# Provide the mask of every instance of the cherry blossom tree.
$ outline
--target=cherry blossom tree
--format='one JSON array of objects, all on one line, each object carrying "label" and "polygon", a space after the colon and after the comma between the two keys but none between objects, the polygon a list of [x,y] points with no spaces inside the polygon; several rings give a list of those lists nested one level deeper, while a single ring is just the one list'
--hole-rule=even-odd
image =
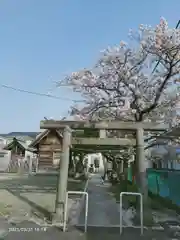
[{"label": "cherry blossom tree", "polygon": [[[133,47],[121,41],[119,45],[105,49],[96,64],[92,69],[84,69],[78,72],[75,72],[58,83],[58,86],[62,86],[67,85],[72,87],[73,91],[80,93],[84,101],[82,105],[72,107],[72,113],[77,115],[84,119],[116,119],[142,121],[165,120],[167,121],[172,120],[172,115],[173,109],[178,99],[178,86],[180,67],[180,30],[169,28],[166,20],[162,18],[159,24],[155,28],[145,25],[141,25],[138,31],[131,31],[129,35],[135,43]],[[157,63],[158,61],[158,67],[153,71]],[[122,106],[126,103],[126,109]]]},{"label": "cherry blossom tree", "polygon": [[180,54],[180,29],[170,28],[166,20],[162,18],[157,26],[153,27],[145,25],[141,25],[137,31],[131,30],[129,34],[130,45],[122,41],[115,46],[109,47],[102,52],[95,66],[91,69],[85,69],[71,74],[57,84],[59,86],[67,86],[72,88],[72,90],[80,94],[83,99],[82,104],[72,106],[71,113],[83,119],[103,120],[104,119],[113,120],[134,121],[138,122],[145,121],[161,121],[171,123],[174,118],[174,109],[176,104],[179,99],[179,94]]}]

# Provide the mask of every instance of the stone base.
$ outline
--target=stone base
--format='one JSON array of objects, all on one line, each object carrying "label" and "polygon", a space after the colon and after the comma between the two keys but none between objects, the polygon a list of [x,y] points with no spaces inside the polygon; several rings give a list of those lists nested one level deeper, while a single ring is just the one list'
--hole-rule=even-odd
[{"label": "stone base", "polygon": [[60,215],[61,214],[54,213],[52,215],[52,225],[54,225],[58,227],[63,227],[63,222],[64,218],[63,220],[63,213],[61,218]]}]

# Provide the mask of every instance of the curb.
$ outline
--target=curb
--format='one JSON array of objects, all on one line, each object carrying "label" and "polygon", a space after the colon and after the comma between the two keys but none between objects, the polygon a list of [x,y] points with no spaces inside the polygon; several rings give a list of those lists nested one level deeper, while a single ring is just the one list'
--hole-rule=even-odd
[{"label": "curb", "polygon": [[[83,207],[84,205],[85,195],[81,195],[83,196],[75,203],[73,205],[69,211],[68,223],[71,225],[77,225],[78,223],[79,218]],[[89,178],[88,178],[85,185],[84,190],[84,192],[87,192],[87,190],[89,182]]]}]

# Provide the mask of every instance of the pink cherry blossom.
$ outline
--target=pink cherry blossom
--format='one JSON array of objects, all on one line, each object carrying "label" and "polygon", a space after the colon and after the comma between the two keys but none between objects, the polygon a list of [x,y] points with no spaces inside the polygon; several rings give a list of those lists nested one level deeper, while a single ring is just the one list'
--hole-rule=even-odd
[{"label": "pink cherry blossom", "polygon": [[[157,26],[153,27],[141,24],[137,31],[130,30],[129,38],[135,42],[132,47],[123,41],[119,41],[118,45],[109,47],[101,53],[97,62],[91,69],[86,69],[73,73],[58,83],[59,86],[71,86],[72,90],[79,93],[85,102],[80,106],[72,106],[72,113],[84,119],[114,119],[142,121],[155,121],[159,120],[171,123],[175,115],[174,112],[176,102],[180,100],[178,96],[179,90],[178,86],[180,69],[180,30],[169,27],[167,21],[161,17],[160,22]],[[123,102],[126,106],[121,106]]]}]

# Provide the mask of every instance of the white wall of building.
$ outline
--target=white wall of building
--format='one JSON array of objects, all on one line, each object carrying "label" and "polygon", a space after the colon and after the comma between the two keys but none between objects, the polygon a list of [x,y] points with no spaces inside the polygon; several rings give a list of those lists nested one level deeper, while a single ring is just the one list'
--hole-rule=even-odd
[{"label": "white wall of building", "polygon": [[36,155],[31,152],[26,150],[25,153],[25,159],[28,159],[28,157],[32,158]]},{"label": "white wall of building", "polygon": [[99,165],[100,163],[99,168],[99,170],[102,171],[104,170],[104,166],[102,154],[100,153],[97,153],[93,154],[88,154],[87,156],[88,162],[88,166],[90,166],[90,164],[94,164],[94,159],[98,158],[99,160]]},{"label": "white wall of building", "polygon": [[9,162],[10,164],[11,156],[11,151],[4,150],[0,150],[0,171],[3,172],[7,170],[8,168]]},{"label": "white wall of building", "polygon": [[0,137],[0,171],[3,172],[7,170],[8,168],[9,163],[11,158],[11,151],[8,151],[3,149],[4,147],[7,143],[7,142],[6,138],[2,137]]},{"label": "white wall of building", "polygon": [[180,170],[180,164],[176,159],[176,146],[164,145],[166,146],[157,146],[151,149],[151,153],[153,156],[157,156],[161,157],[162,168],[167,168],[176,170]]},{"label": "white wall of building", "polygon": [[0,137],[0,149],[4,149],[3,148],[7,143],[7,142],[6,138],[2,137]]}]

